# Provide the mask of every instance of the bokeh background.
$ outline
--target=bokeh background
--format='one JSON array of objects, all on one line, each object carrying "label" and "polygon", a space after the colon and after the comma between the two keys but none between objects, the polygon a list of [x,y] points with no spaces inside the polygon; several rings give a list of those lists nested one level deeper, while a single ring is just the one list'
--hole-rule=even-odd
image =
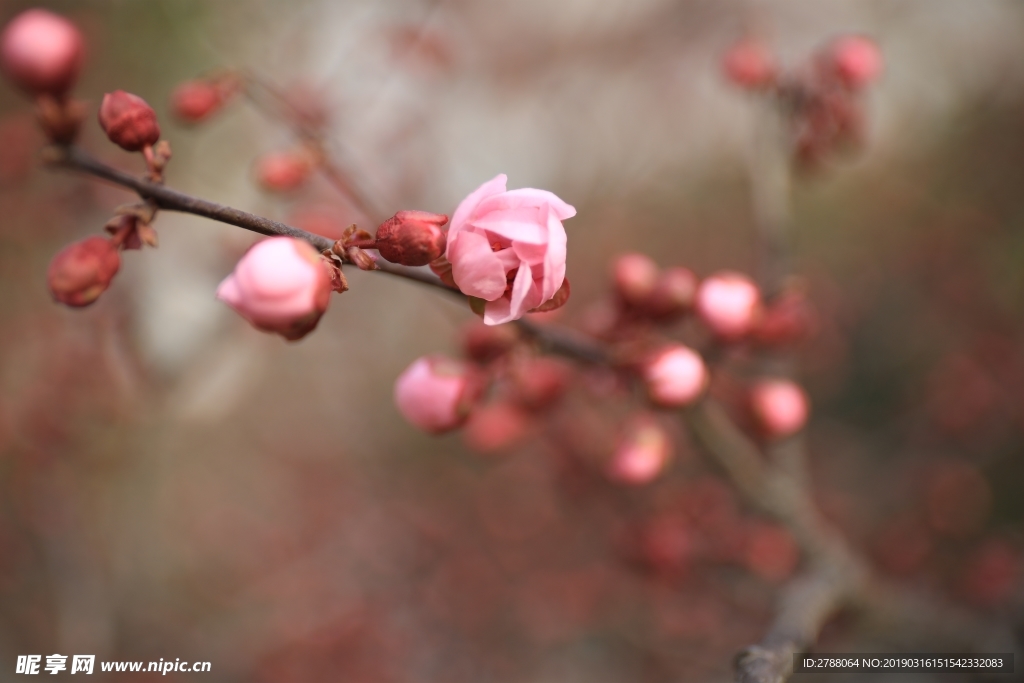
[{"label": "bokeh background", "polygon": [[[92,653],[103,659],[212,661],[213,672],[162,680],[270,681],[616,681],[729,680],[733,653],[761,637],[779,588],[799,562],[784,534],[746,509],[678,426],[675,464],[657,483],[633,490],[614,485],[586,463],[602,458],[626,409],[574,396],[508,447],[480,456],[457,435],[430,438],[405,425],[391,403],[392,380],[419,354],[453,351],[470,311],[411,283],[355,272],[313,335],[295,345],[253,331],[212,295],[253,237],[235,228],[165,212],[159,218],[160,249],[129,253],[112,289],[88,310],[68,310],[51,303],[44,284],[47,262],[64,243],[99,231],[114,208],[134,197],[93,180],[41,168],[30,106],[5,84],[0,91],[0,666],[7,681],[17,654]],[[574,325],[607,291],[610,259],[630,249],[697,270],[754,269],[754,229],[747,172],[757,106],[720,76],[720,54],[746,30],[755,27],[793,64],[839,32],[865,32],[880,42],[886,73],[868,97],[870,132],[865,149],[795,183],[793,199],[794,261],[820,314],[819,333],[801,349],[802,375],[816,408],[808,432],[817,496],[824,511],[883,572],[992,619],[1017,621],[1024,607],[1019,574],[1024,531],[1024,6],[1012,0],[739,1],[657,0],[469,1],[83,0],[39,3],[73,18],[87,34],[90,60],[76,93],[95,107],[104,92],[123,88],[152,102],[175,152],[167,181],[176,188],[282,220],[313,206],[360,218],[322,182],[284,198],[262,192],[252,180],[257,157],[294,144],[291,131],[241,102],[199,128],[174,123],[166,103],[175,84],[221,66],[246,67],[284,88],[304,88],[330,105],[335,148],[382,207],[450,213],[465,194],[502,171],[512,186],[550,188],[579,210],[567,224],[573,297],[560,319]],[[866,632],[842,617],[823,634],[822,650],[929,642]],[[90,117],[82,145],[112,164],[139,172],[140,162],[108,144]],[[29,5],[3,1],[0,22]]]}]

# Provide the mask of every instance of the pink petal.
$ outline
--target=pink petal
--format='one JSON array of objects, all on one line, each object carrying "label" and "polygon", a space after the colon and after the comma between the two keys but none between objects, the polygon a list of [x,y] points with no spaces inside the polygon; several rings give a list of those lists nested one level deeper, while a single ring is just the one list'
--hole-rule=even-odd
[{"label": "pink petal", "polygon": [[561,286],[565,276],[567,252],[567,235],[555,210],[552,206],[548,218],[548,230],[549,236],[548,249],[544,259],[544,280],[542,288],[542,302],[551,298]]},{"label": "pink petal", "polygon": [[511,314],[511,306],[509,298],[505,297],[489,302],[485,306],[484,323],[487,325],[497,325],[512,321],[516,318]]},{"label": "pink petal", "polygon": [[[459,204],[452,217],[449,229],[449,240],[463,229],[464,225],[473,215],[479,204],[485,199],[493,195],[504,193],[506,189],[507,179],[506,174],[500,174],[479,187],[469,195]],[[448,260],[452,260],[449,255]]]},{"label": "pink petal", "polygon": [[481,212],[493,210],[505,210],[531,206],[538,207],[550,204],[559,220],[564,220],[575,216],[576,210],[551,192],[532,188],[522,188],[506,192],[498,197],[485,199],[481,204]]},{"label": "pink petal", "polygon": [[233,274],[226,277],[219,286],[216,293],[216,298],[226,303],[230,306],[235,307],[239,305],[241,298],[237,283]]},{"label": "pink petal", "polygon": [[452,265],[452,274],[456,284],[463,293],[490,301],[497,299],[504,293],[507,285],[506,272],[501,259],[492,250],[487,238],[477,233],[462,231],[453,242],[449,240],[448,251],[448,258]]}]

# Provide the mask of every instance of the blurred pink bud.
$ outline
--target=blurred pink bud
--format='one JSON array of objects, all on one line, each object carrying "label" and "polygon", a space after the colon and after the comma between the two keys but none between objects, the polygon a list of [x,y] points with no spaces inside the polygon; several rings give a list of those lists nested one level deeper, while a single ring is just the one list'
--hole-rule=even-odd
[{"label": "blurred pink bud", "polygon": [[448,221],[448,216],[420,211],[400,211],[382,224],[377,230],[375,247],[383,258],[390,262],[408,266],[424,266],[435,260],[445,252],[447,240],[446,232],[442,228]]},{"label": "blurred pink bud", "polygon": [[770,437],[783,437],[791,435],[801,430],[807,421],[809,410],[808,398],[802,388],[792,381],[781,379],[760,380],[751,387],[749,397],[752,414],[763,432]]},{"label": "blurred pink bud", "polygon": [[726,77],[734,84],[744,88],[757,89],[769,86],[774,83],[777,73],[777,66],[775,58],[761,42],[747,37],[735,44],[723,57],[722,66]]},{"label": "blurred pink bud", "polygon": [[799,550],[791,534],[784,527],[767,523],[756,523],[749,529],[744,563],[749,571],[770,582],[780,582],[791,576],[799,562]]},{"label": "blurred pink bud", "polygon": [[154,111],[141,97],[120,90],[104,95],[98,114],[99,123],[110,140],[127,151],[138,151],[157,142],[160,137],[160,130]]},{"label": "blurred pink bud", "polygon": [[438,355],[420,357],[396,379],[394,398],[397,408],[408,422],[426,432],[436,434],[447,432],[463,425],[479,397],[481,385],[477,372],[467,363]]},{"label": "blurred pink bud", "polygon": [[221,108],[225,101],[223,96],[222,89],[215,84],[205,80],[192,80],[180,84],[173,92],[171,98],[171,108],[173,113],[179,120],[189,123],[195,123],[205,120]]},{"label": "blurred pink bud", "polygon": [[758,343],[767,346],[783,346],[799,342],[811,335],[815,327],[814,314],[803,292],[797,289],[790,289],[782,293],[763,309],[763,314],[753,331],[754,340]]},{"label": "blurred pink bud", "polygon": [[633,418],[627,425],[614,453],[608,469],[609,476],[616,481],[628,484],[645,484],[656,478],[664,469],[670,458],[672,446],[669,436],[652,416],[642,415]]},{"label": "blurred pink bud", "polygon": [[257,180],[261,186],[270,191],[285,192],[297,189],[308,180],[313,170],[313,164],[308,155],[300,151],[284,151],[266,154],[258,160],[256,167],[256,174]]},{"label": "blurred pink bud", "polygon": [[1018,551],[1006,541],[999,539],[990,539],[977,548],[969,557],[961,582],[962,591],[968,599],[978,605],[990,607],[1006,603],[1015,590],[1020,572],[1020,559]]},{"label": "blurred pink bud", "polygon": [[639,307],[646,303],[654,292],[658,283],[659,269],[655,262],[646,255],[638,253],[627,253],[617,258],[612,267],[613,285],[616,293],[623,302],[629,305]]},{"label": "blurred pink bud", "polygon": [[702,358],[696,351],[679,344],[673,344],[662,349],[656,353],[643,364],[640,371],[650,399],[654,404],[664,407],[681,407],[692,403],[700,397],[708,382],[708,373]]},{"label": "blurred pink bud", "polygon": [[462,348],[465,355],[472,360],[481,363],[487,363],[502,357],[516,345],[519,339],[518,331],[512,326],[489,326],[475,320],[464,326],[462,333]]},{"label": "blurred pink bud", "polygon": [[722,271],[706,278],[699,286],[696,297],[696,311],[709,330],[718,337],[724,340],[734,340],[747,334],[754,326],[760,314],[761,304],[760,292],[752,280],[743,274],[729,271]]},{"label": "blurred pink bud", "polygon": [[108,287],[120,266],[120,257],[117,247],[108,239],[98,236],[91,236],[67,246],[55,255],[49,266],[47,273],[48,288],[56,301],[72,307],[82,307],[93,303]]},{"label": "blurred pink bud", "polygon": [[646,303],[645,309],[650,316],[658,320],[667,321],[678,317],[693,307],[699,282],[695,273],[686,267],[672,267],[662,272],[653,291]]},{"label": "blurred pink bud", "polygon": [[883,62],[880,50],[875,42],[863,36],[848,36],[837,40],[831,47],[830,54],[833,65],[837,75],[851,88],[860,88],[875,80],[881,74],[883,67]]},{"label": "blurred pink bud", "polygon": [[446,256],[452,267],[452,279],[463,293],[484,301],[484,323],[495,325],[515,320],[554,297],[562,285],[565,275],[567,235],[561,222],[575,215],[575,209],[550,192],[530,188],[506,191],[507,176],[502,174],[481,186],[460,203],[453,216],[449,230]]},{"label": "blurred pink bud", "polygon": [[513,446],[525,436],[529,428],[530,418],[524,411],[506,401],[498,401],[477,408],[471,414],[463,432],[463,440],[468,448],[479,453],[493,453]]},{"label": "blurred pink bud", "polygon": [[546,409],[559,400],[565,393],[568,387],[570,378],[570,368],[563,362],[554,358],[538,357],[526,360],[517,368],[513,378],[513,385],[517,402],[529,410],[538,411]]},{"label": "blurred pink bud", "polygon": [[279,334],[290,341],[300,339],[314,329],[328,306],[332,285],[328,271],[321,264],[322,258],[310,244],[290,237],[276,237],[257,242],[236,265],[234,272],[221,283],[217,291],[217,297],[226,303],[259,330]]},{"label": "blurred pink bud", "polygon": [[59,99],[65,95],[77,79],[83,61],[84,51],[84,42],[78,28],[65,18],[42,9],[31,9],[23,12],[10,21],[0,37],[0,65],[5,74],[20,88],[30,94],[47,94]]}]

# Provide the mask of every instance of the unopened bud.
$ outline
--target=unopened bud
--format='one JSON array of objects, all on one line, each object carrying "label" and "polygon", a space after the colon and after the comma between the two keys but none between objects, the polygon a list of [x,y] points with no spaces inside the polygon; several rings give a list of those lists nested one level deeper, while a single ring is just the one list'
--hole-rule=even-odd
[{"label": "unopened bud", "polygon": [[174,114],[179,120],[189,123],[198,123],[208,118],[222,107],[224,100],[222,90],[215,84],[206,80],[193,80],[180,84],[173,92],[171,98],[171,108]]},{"label": "unopened bud", "polygon": [[487,363],[502,357],[516,345],[519,339],[519,335],[516,327],[511,325],[489,326],[477,321],[472,321],[463,328],[462,337],[462,348],[465,355],[472,360],[481,363]]},{"label": "unopened bud", "polygon": [[261,186],[270,191],[285,192],[297,189],[309,179],[313,169],[313,162],[306,153],[299,151],[285,151],[267,154],[260,158],[256,167],[256,173],[257,179]]},{"label": "unopened bud", "polygon": [[139,96],[118,90],[104,96],[98,114],[99,123],[110,140],[127,151],[136,152],[156,143],[160,137],[160,130],[154,110]]},{"label": "unopened bud", "polygon": [[722,271],[706,278],[698,288],[695,307],[699,316],[712,333],[724,340],[733,340],[744,336],[754,327],[761,313],[761,298],[759,290],[751,279],[742,274],[729,271]]},{"label": "unopened bud", "polygon": [[47,94],[60,99],[69,91],[76,81],[82,64],[85,44],[77,27],[65,18],[42,9],[31,9],[23,12],[10,21],[0,37],[0,65],[3,71],[19,88],[32,95]]},{"label": "unopened bud", "polygon": [[700,397],[708,383],[708,372],[701,356],[694,350],[680,344],[672,344],[655,353],[639,369],[646,386],[649,398],[654,404],[664,407],[681,407],[691,404]]},{"label": "unopened bud", "polygon": [[621,300],[625,303],[632,306],[642,306],[653,293],[657,285],[659,274],[659,270],[654,261],[645,255],[637,253],[628,253],[617,258],[613,266],[613,282],[615,290]]},{"label": "unopened bud", "polygon": [[789,436],[801,430],[807,421],[809,410],[809,402],[806,394],[800,386],[791,381],[783,379],[761,380],[751,388],[749,396],[751,411],[759,426],[767,437],[778,438]]},{"label": "unopened bud", "polygon": [[513,378],[513,386],[517,402],[525,408],[535,411],[544,410],[559,400],[565,393],[568,387],[570,378],[570,369],[566,364],[554,358],[538,357],[528,359],[516,368]]},{"label": "unopened bud", "polygon": [[482,386],[477,370],[467,363],[437,355],[419,358],[405,370],[396,381],[394,395],[395,405],[408,422],[428,433],[439,434],[462,426],[480,397]]},{"label": "unopened bud", "polygon": [[656,478],[664,469],[670,458],[672,445],[668,434],[654,418],[648,415],[642,415],[632,419],[627,425],[618,444],[608,469],[609,476],[616,481],[629,484],[645,484]]},{"label": "unopened bud", "polygon": [[764,309],[764,313],[753,332],[753,338],[757,343],[767,346],[782,346],[796,343],[810,336],[815,326],[814,314],[802,290],[798,289],[790,289],[782,293]]},{"label": "unopened bud", "polygon": [[448,216],[420,211],[400,211],[383,223],[377,230],[375,247],[383,258],[390,262],[408,266],[426,266],[443,254],[447,244],[447,234],[442,228],[448,221]]},{"label": "unopened bud", "polygon": [[737,86],[752,89],[758,89],[767,87],[774,83],[777,73],[777,66],[774,57],[761,42],[753,39],[747,38],[734,45],[724,56],[722,66],[727,78]]},{"label": "unopened bud", "polygon": [[479,453],[491,453],[512,447],[527,434],[530,424],[530,417],[516,406],[506,401],[497,401],[477,408],[470,416],[463,432],[463,440],[468,448]]},{"label": "unopened bud", "polygon": [[108,239],[97,236],[92,236],[67,246],[55,255],[47,271],[48,287],[54,299],[59,302],[72,307],[82,307],[93,303],[107,288],[120,267],[120,257],[117,247]]},{"label": "unopened bud", "polygon": [[874,41],[862,36],[848,36],[838,40],[830,47],[829,56],[836,74],[845,84],[854,89],[862,88],[879,77],[883,68],[883,62],[880,50]]},{"label": "unopened bud", "polygon": [[699,282],[695,273],[686,267],[673,267],[662,272],[653,291],[648,300],[645,307],[647,313],[653,318],[663,321],[667,321],[677,318],[693,307]]}]

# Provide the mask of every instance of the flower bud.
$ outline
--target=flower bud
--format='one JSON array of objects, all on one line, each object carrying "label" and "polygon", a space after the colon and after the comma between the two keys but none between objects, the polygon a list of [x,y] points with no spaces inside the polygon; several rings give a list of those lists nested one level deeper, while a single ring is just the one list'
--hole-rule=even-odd
[{"label": "flower bud", "polygon": [[634,253],[629,253],[621,256],[616,259],[613,266],[613,283],[616,293],[623,302],[632,306],[642,306],[654,292],[658,282],[659,270],[655,262],[644,254]]},{"label": "flower bud", "polygon": [[470,449],[479,453],[493,453],[513,446],[525,436],[530,426],[530,417],[519,408],[506,401],[497,401],[480,407],[473,411],[465,425],[463,436],[464,443]]},{"label": "flower bud", "polygon": [[767,346],[783,346],[799,342],[811,335],[815,328],[815,320],[813,312],[802,290],[793,288],[784,291],[765,308],[762,316],[753,331],[753,338],[757,343]]},{"label": "flower bud", "polygon": [[221,89],[215,84],[205,80],[192,80],[180,84],[173,92],[171,98],[171,108],[175,116],[182,121],[189,123],[198,123],[209,117],[221,108],[224,103]]},{"label": "flower bud", "polygon": [[775,59],[762,43],[753,39],[747,38],[735,44],[724,56],[722,66],[726,77],[734,84],[744,88],[753,89],[760,89],[771,85],[775,80],[777,73],[777,67]]},{"label": "flower bud", "polygon": [[285,151],[267,154],[260,158],[256,167],[256,174],[257,180],[261,186],[270,191],[285,192],[295,190],[306,182],[312,173],[313,165],[307,154],[297,151]]},{"label": "flower bud", "polygon": [[472,360],[481,363],[488,363],[501,357],[513,348],[519,340],[518,330],[513,326],[504,325],[500,326],[489,326],[477,321],[467,323],[462,332],[462,348],[465,355]]},{"label": "flower bud", "polygon": [[883,62],[880,50],[874,41],[862,36],[847,36],[834,42],[829,51],[830,60],[837,76],[849,87],[853,89],[860,89],[876,79],[881,73],[883,66]]},{"label": "flower bud", "polygon": [[807,421],[809,410],[808,398],[802,388],[792,381],[782,379],[761,380],[750,389],[749,397],[752,414],[765,435],[776,438],[789,436],[801,430]]},{"label": "flower bud", "polygon": [[735,340],[745,335],[753,328],[759,317],[761,310],[761,299],[759,290],[752,280],[742,274],[729,271],[722,271],[706,278],[698,288],[695,307],[699,316],[714,335],[724,340]]},{"label": "flower bud", "polygon": [[667,321],[674,319],[691,309],[694,303],[699,282],[695,273],[686,267],[672,267],[661,273],[654,290],[647,302],[645,308],[649,316],[658,320]]},{"label": "flower bud", "polygon": [[275,237],[256,243],[240,260],[233,273],[222,282],[217,291],[217,297],[226,303],[259,330],[279,334],[290,341],[300,339],[314,329],[328,306],[333,284],[327,269],[322,264],[322,258],[310,244],[290,237]]},{"label": "flower bud", "polygon": [[792,575],[799,562],[799,550],[791,534],[783,527],[768,523],[756,523],[748,530],[747,545],[744,560],[747,569],[757,576],[774,583],[780,582]]},{"label": "flower bud", "polygon": [[1021,572],[1020,552],[1004,539],[993,538],[984,542],[970,554],[961,581],[961,590],[968,599],[977,605],[985,607],[993,607],[1006,604],[1014,592]]},{"label": "flower bud", "polygon": [[448,216],[420,211],[400,211],[382,224],[377,230],[375,247],[383,258],[390,262],[408,266],[424,266],[435,260],[444,253],[447,243],[447,234],[442,228],[448,221]]},{"label": "flower bud", "polygon": [[160,130],[154,111],[141,97],[120,90],[104,95],[98,114],[99,123],[110,140],[127,151],[134,152],[156,143],[160,137]]},{"label": "flower bud", "polygon": [[640,368],[640,373],[646,385],[649,398],[654,404],[664,407],[681,407],[692,403],[700,397],[708,382],[708,372],[700,355],[688,347],[678,344],[673,344],[662,349],[647,360]]},{"label": "flower bud", "polygon": [[0,37],[0,66],[5,74],[22,90],[32,95],[47,94],[60,99],[70,90],[78,76],[84,56],[84,42],[78,28],[65,18],[42,9],[30,9],[23,12],[10,21]]},{"label": "flower bud", "polygon": [[608,470],[609,477],[617,481],[628,484],[644,484],[650,482],[662,472],[667,464],[671,454],[671,441],[668,435],[653,417],[645,414],[634,418],[628,423],[617,446]]},{"label": "flower bud", "polygon": [[513,376],[513,385],[516,401],[523,407],[533,411],[544,410],[559,400],[565,393],[569,385],[570,369],[564,362],[552,358],[539,357],[528,359],[517,367]]},{"label": "flower bud", "polygon": [[69,245],[56,254],[49,266],[47,273],[48,288],[56,301],[72,307],[82,307],[93,303],[107,288],[120,267],[120,257],[117,247],[108,239],[98,236],[92,236]]},{"label": "flower bud", "polygon": [[475,370],[467,363],[438,355],[420,357],[400,375],[395,384],[394,399],[397,408],[409,423],[428,433],[439,434],[458,428],[464,424],[481,393],[482,384]]}]

